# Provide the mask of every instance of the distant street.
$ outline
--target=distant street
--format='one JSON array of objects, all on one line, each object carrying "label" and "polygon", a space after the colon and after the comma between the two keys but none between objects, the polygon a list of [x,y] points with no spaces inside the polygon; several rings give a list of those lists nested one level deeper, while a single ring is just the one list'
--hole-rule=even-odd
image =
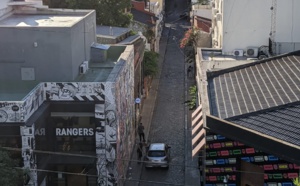
[{"label": "distant street", "polygon": [[174,185],[185,185],[185,123],[185,106],[183,103],[185,100],[185,72],[184,55],[182,49],[179,48],[179,44],[184,32],[184,26],[191,24],[185,19],[180,19],[178,16],[187,10],[186,0],[180,0],[170,1],[166,0],[166,24],[167,26],[164,30],[162,37],[168,37],[167,42],[167,47],[161,73],[155,109],[153,115],[149,138],[151,142],[165,142],[171,146],[171,164],[169,170],[159,169],[146,169],[143,167],[141,171],[140,186]]}]

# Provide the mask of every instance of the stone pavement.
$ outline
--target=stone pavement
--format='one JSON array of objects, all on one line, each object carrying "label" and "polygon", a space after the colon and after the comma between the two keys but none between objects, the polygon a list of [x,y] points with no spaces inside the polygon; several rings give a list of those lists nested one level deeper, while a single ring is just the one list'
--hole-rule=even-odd
[{"label": "stone pavement", "polygon": [[[141,113],[141,121],[139,122],[142,122],[145,128],[144,130],[145,134],[145,139],[148,140],[151,125],[153,113],[155,106],[156,102],[156,98],[158,90],[159,81],[160,77],[162,64],[163,64],[166,50],[168,36],[169,28],[164,28],[163,34],[160,41],[159,62],[159,72],[156,77],[152,80],[151,88],[149,91],[147,98],[143,100],[143,105]],[[139,181],[141,174],[141,170],[143,166],[143,163],[138,164],[137,161],[137,147],[139,140],[139,136],[137,135],[135,147],[134,148],[131,157],[131,161],[129,165],[129,167],[126,178],[125,185],[132,186],[136,185],[137,186],[139,185],[138,179]]]},{"label": "stone pavement", "polygon": [[[163,33],[162,37],[160,41],[159,64],[159,68],[160,70],[158,74],[152,81],[152,85],[147,98],[143,100],[143,107],[141,111],[141,121],[145,127],[144,131],[146,140],[148,139],[151,126],[152,118],[156,103],[156,100],[161,72],[161,68],[164,62],[165,55],[167,43],[169,35],[169,28],[165,27]],[[185,164],[186,168],[185,175],[186,185],[200,185],[199,171],[189,167],[193,167],[197,166],[196,158],[192,159],[191,156],[191,138],[189,132],[186,135],[187,144],[185,148],[187,152],[186,152]],[[137,134],[136,143],[131,156],[131,160],[124,185],[127,186],[139,186],[139,182],[143,166],[143,163],[137,164],[137,146],[139,141],[139,137]],[[188,87],[195,84],[194,78],[190,78],[186,76],[186,82],[185,86],[187,90],[188,95]],[[186,116],[186,125],[189,126],[191,122],[190,123],[190,118],[191,112],[187,109],[185,112]],[[186,131],[189,131],[189,127],[188,126]],[[187,94],[187,100],[189,97]]]}]

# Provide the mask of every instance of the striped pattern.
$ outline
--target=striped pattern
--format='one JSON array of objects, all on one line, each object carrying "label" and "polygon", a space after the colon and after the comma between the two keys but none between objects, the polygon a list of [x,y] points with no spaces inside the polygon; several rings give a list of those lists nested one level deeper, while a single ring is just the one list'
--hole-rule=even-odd
[{"label": "striped pattern", "polygon": [[231,70],[223,70],[215,76],[209,79],[209,91],[212,115],[222,118],[227,118],[253,112],[290,103],[295,102],[300,100],[300,52],[291,53],[293,54],[281,56],[263,61],[254,63],[247,66],[234,68]]},{"label": "striped pattern", "polygon": [[87,95],[83,96],[77,95],[73,97],[73,100],[76,101],[101,101],[99,102],[103,101],[104,104],[104,99],[101,97],[97,95]]},{"label": "striped pattern", "polygon": [[192,131],[192,157],[196,156],[201,149],[205,146],[205,130],[203,126],[203,120],[202,105],[200,105],[192,114],[192,127],[191,125]]}]

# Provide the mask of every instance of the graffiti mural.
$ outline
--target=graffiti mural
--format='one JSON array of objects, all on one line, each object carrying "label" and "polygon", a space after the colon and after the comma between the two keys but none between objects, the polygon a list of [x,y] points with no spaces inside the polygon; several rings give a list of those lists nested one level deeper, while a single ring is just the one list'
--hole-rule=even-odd
[{"label": "graffiti mural", "polygon": [[106,185],[113,186],[117,184],[117,180],[116,179],[118,174],[116,168],[116,149],[117,127],[118,127],[117,122],[116,110],[115,101],[113,94],[114,90],[112,83],[106,83],[96,91],[101,92],[105,95],[103,104],[95,104],[96,133],[95,137],[96,141],[97,168],[98,174],[98,186]]},{"label": "graffiti mural", "polygon": [[104,96],[103,92],[104,88],[104,84],[102,83],[80,83],[76,82],[66,83],[56,83],[53,82],[49,83],[44,83],[44,85],[46,93],[46,100],[51,101],[104,101]]},{"label": "graffiti mural", "polygon": [[[118,125],[119,125],[117,135],[117,159],[126,160],[130,159],[130,155],[134,144],[134,130],[135,132],[134,123],[134,118],[135,114],[134,105],[134,87],[133,70],[130,68],[133,68],[132,64],[128,64],[127,70],[123,70],[125,71],[117,77],[119,78],[116,81],[115,95],[117,107]],[[128,161],[118,161],[117,168],[119,175],[120,180],[125,177],[126,173],[129,163]]]},{"label": "graffiti mural", "polygon": [[20,129],[21,134],[22,138],[22,155],[24,164],[24,168],[30,170],[29,173],[30,180],[28,184],[29,185],[37,186],[37,171],[34,169],[37,169],[36,158],[36,156],[34,152],[33,152],[35,149],[35,129],[34,124],[31,126],[21,126]]},{"label": "graffiti mural", "polygon": [[0,102],[0,123],[3,122],[9,123],[14,122],[25,122],[39,107],[44,101],[45,100],[44,95],[43,87],[41,86],[37,86],[34,90],[23,99],[25,101],[19,101],[13,102],[15,101],[4,102]]}]

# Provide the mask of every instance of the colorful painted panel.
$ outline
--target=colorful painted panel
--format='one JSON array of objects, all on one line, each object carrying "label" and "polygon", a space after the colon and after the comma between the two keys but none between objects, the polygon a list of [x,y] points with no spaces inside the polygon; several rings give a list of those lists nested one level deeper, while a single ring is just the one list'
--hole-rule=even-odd
[{"label": "colorful painted panel", "polygon": [[287,162],[273,155],[267,154],[254,148],[245,145],[239,142],[226,138],[222,136],[210,133],[206,137],[207,141],[206,148],[206,160],[205,162],[206,166],[205,170],[206,174],[206,185],[210,185],[215,186],[223,183],[224,176],[229,176],[227,184],[228,186],[230,184],[239,185],[239,183],[236,179],[237,175],[242,171],[239,168],[238,161],[241,160],[263,168],[264,172],[264,178],[265,186],[273,185],[287,185],[292,184],[291,179],[299,176],[299,166],[292,163]]}]

